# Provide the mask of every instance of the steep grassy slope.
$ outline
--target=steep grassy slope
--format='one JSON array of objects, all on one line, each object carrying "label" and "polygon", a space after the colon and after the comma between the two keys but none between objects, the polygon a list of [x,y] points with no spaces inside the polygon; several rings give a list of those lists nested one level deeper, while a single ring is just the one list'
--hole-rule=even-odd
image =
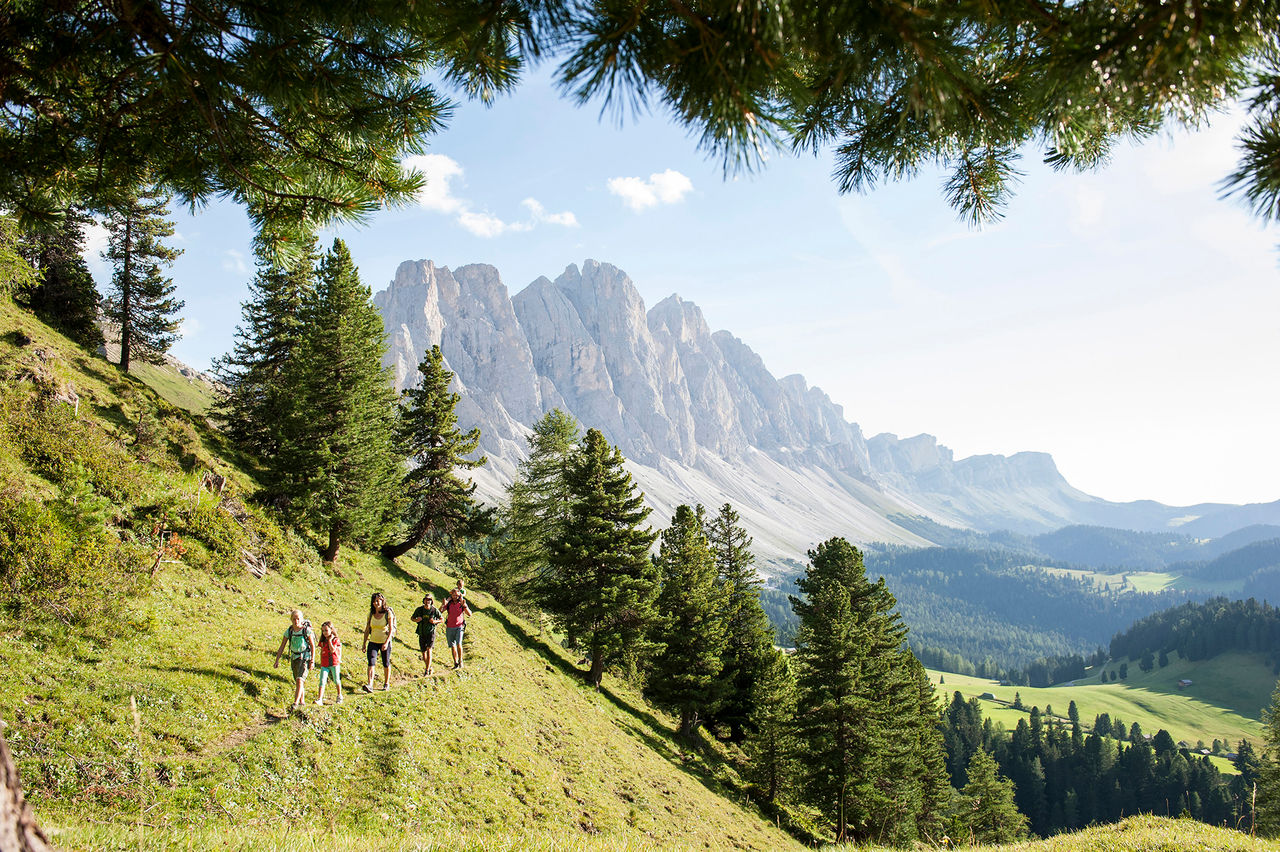
[{"label": "steep grassy slope", "polygon": [[[11,721],[10,742],[35,793],[37,810],[52,825],[84,831],[88,819],[105,819],[143,799],[148,821],[176,837],[254,825],[267,835],[294,821],[418,837],[458,829],[469,837],[611,838],[617,842],[771,849],[793,846],[788,838],[733,801],[730,775],[681,750],[670,737],[671,725],[621,686],[596,692],[580,685],[572,659],[535,636],[531,628],[477,592],[467,666],[456,674],[441,663],[434,678],[423,677],[409,645],[396,641],[392,690],[367,696],[354,687],[365,671],[355,649],[371,589],[383,590],[403,620],[426,587],[442,593],[451,579],[412,562],[410,574],[367,557],[350,562],[339,577],[314,568],[290,577],[242,578],[212,584],[204,574],[177,566],[167,567],[156,583],[157,626],[151,635],[49,667],[12,626],[0,643],[0,656],[13,661],[0,676],[0,715]],[[348,642],[346,703],[284,713],[290,692],[286,674],[270,665],[289,607],[303,607],[314,624],[331,618]],[[141,718],[140,737],[133,732],[128,698],[135,695]]]},{"label": "steep grassy slope", "polygon": [[[441,595],[454,579],[411,561],[401,566],[346,551],[338,569],[322,567],[302,542],[284,535],[260,512],[201,490],[198,475],[210,465],[229,475],[228,494],[249,494],[252,481],[219,455],[220,438],[203,423],[163,403],[151,390],[101,360],[78,351],[26,315],[0,306],[0,371],[32,378],[3,388],[1,413],[20,419],[0,424],[0,466],[8,506],[66,498],[68,485],[87,482],[112,495],[107,515],[132,547],[121,558],[150,553],[156,525],[181,526],[188,552],[139,583],[144,593],[121,620],[84,636],[38,606],[0,612],[0,717],[38,816],[68,849],[139,848],[133,829],[140,818],[145,848],[283,848],[286,833],[304,848],[409,847],[458,836],[487,849],[532,839],[566,848],[797,848],[793,840],[744,805],[736,777],[718,753],[687,753],[673,740],[671,720],[652,711],[631,688],[609,680],[600,692],[583,687],[571,656],[477,591],[466,668],[455,673],[439,662],[435,678],[423,677],[408,616],[427,588]],[[287,663],[273,669],[272,658],[291,607],[303,608],[315,626],[332,619],[346,644],[346,703],[285,712],[291,693]],[[402,620],[391,691],[367,695],[355,688],[365,672],[357,644],[373,590],[383,591]],[[241,568],[237,549],[246,544],[271,550],[273,567],[260,580]],[[69,388],[80,397],[79,414],[57,402],[46,417],[23,401]],[[82,443],[93,466],[87,472],[61,464],[56,452],[75,453]],[[52,425],[71,431],[39,441],[23,431]],[[118,598],[119,589],[105,580],[91,594]]]},{"label": "steep grassy slope", "polygon": [[[1018,694],[1026,708],[1052,706],[1055,714],[1065,718],[1070,702],[1075,701],[1083,724],[1090,725],[1101,712],[1123,720],[1127,727],[1136,721],[1147,734],[1164,727],[1177,740],[1184,739],[1194,745],[1198,739],[1210,744],[1214,738],[1229,741],[1233,746],[1244,737],[1258,744],[1262,736],[1261,711],[1268,703],[1276,679],[1260,655],[1228,653],[1207,661],[1194,662],[1172,658],[1168,666],[1143,673],[1135,662],[1129,665],[1127,680],[1102,683],[1098,673],[1069,685],[1044,688],[1001,686],[996,681],[931,671],[931,680],[938,685],[939,696],[948,701],[957,689],[968,699],[990,692],[997,701],[983,700],[983,713],[1011,728],[1028,713],[1008,707]],[[1180,690],[1177,685],[1180,679],[1192,679],[1192,685]]]}]

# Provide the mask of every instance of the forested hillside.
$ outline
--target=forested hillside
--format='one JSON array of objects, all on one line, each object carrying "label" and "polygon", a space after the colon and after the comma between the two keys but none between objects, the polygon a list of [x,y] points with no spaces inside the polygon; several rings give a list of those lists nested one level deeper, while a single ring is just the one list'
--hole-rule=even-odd
[{"label": "forested hillside", "polygon": [[1280,610],[1270,604],[1253,599],[1235,600],[1219,597],[1199,604],[1189,602],[1144,618],[1111,639],[1110,652],[1113,660],[1139,661],[1144,670],[1150,670],[1154,658],[1164,659],[1167,655],[1176,654],[1191,660],[1204,660],[1229,651],[1262,653],[1280,671]]},{"label": "forested hillside", "polygon": [[[1088,657],[1119,631],[1141,617],[1185,599],[1182,592],[1139,593],[1101,588],[1087,579],[1065,573],[1072,566],[1010,550],[972,550],[960,548],[930,548],[916,549],[881,547],[867,552],[867,571],[873,576],[883,576],[895,593],[905,622],[912,628],[911,644],[928,664],[956,671],[1001,676],[1001,672],[1022,669],[1040,658],[1075,655]],[[791,629],[785,597],[795,591],[784,587],[765,591],[766,610],[777,620],[780,641],[786,645]]]}]

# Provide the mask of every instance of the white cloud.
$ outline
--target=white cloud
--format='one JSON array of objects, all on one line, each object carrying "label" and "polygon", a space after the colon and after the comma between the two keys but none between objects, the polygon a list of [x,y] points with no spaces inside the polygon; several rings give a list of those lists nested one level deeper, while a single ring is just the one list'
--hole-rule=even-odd
[{"label": "white cloud", "polygon": [[467,206],[463,200],[454,196],[452,192],[451,181],[462,176],[463,172],[461,165],[448,156],[437,154],[427,154],[407,157],[402,162],[403,167],[408,171],[420,173],[425,179],[425,184],[417,196],[418,203],[426,209],[447,213],[451,213],[463,210]]},{"label": "white cloud", "polygon": [[507,231],[512,230],[513,226],[496,217],[486,213],[463,210],[457,216],[458,223],[466,230],[476,236],[487,238],[496,237]]},{"label": "white cloud", "polygon": [[225,250],[222,262],[222,270],[240,275],[247,275],[250,271],[246,256],[244,253],[234,249]]},{"label": "white cloud", "polygon": [[640,211],[662,204],[672,204],[680,201],[694,188],[690,179],[678,171],[668,169],[663,172],[651,174],[647,180],[636,177],[623,177],[611,178],[607,185],[610,192],[620,197],[627,206],[636,211]]},{"label": "white cloud", "polygon": [[458,162],[441,153],[406,157],[401,164],[407,169],[422,174],[427,182],[416,198],[424,209],[452,215],[463,229],[478,237],[491,238],[510,232],[526,232],[543,223],[575,228],[579,224],[573,212],[548,213],[543,205],[535,199],[527,198],[521,204],[531,213],[527,221],[508,222],[485,211],[476,210],[470,201],[454,193],[453,180],[464,178],[464,170]]},{"label": "white cloud", "polygon": [[538,224],[543,223],[560,225],[566,227],[579,227],[579,222],[570,210],[559,213],[548,213],[542,204],[533,198],[526,198],[522,203],[531,213],[533,223]]}]

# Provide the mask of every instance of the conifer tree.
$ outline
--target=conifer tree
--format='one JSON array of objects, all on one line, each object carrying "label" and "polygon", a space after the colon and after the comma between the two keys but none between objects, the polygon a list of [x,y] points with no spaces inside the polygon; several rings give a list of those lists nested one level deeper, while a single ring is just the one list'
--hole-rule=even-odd
[{"label": "conifer tree", "polygon": [[972,842],[980,844],[1005,844],[1027,837],[1027,820],[1014,804],[1014,784],[999,774],[995,761],[987,751],[980,749],[973,754],[967,768],[968,781],[963,790],[965,804],[960,819],[961,826],[967,831]]},{"label": "conifer tree", "polygon": [[810,563],[798,585],[805,598],[791,598],[801,624],[797,633],[797,725],[805,752],[803,788],[806,798],[830,820],[838,841],[871,839],[901,841],[913,839],[902,834],[921,824],[928,795],[919,782],[927,772],[904,742],[912,742],[923,710],[910,652],[903,647],[906,632],[883,578],[873,584],[866,579],[861,554],[844,539],[834,538],[809,553]]},{"label": "conifer tree", "polygon": [[478,427],[464,433],[458,429],[456,410],[460,395],[449,390],[454,374],[445,367],[443,355],[438,345],[433,345],[417,368],[420,378],[417,386],[405,390],[402,395],[398,432],[400,452],[407,457],[411,467],[402,482],[406,506],[407,536],[400,543],[388,543],[382,547],[383,555],[394,560],[427,539],[437,543],[449,538],[474,538],[491,530],[491,513],[483,509],[473,498],[475,483],[461,479],[456,471],[473,469],[486,463],[487,458],[469,459],[465,457],[477,450],[480,435]]},{"label": "conifer tree", "polygon": [[1257,765],[1257,782],[1258,792],[1255,819],[1257,830],[1267,836],[1280,835],[1280,685],[1273,692],[1271,703],[1264,716],[1265,728],[1262,753]]},{"label": "conifer tree", "polygon": [[214,373],[226,390],[219,393],[218,410],[227,434],[236,444],[263,459],[270,459],[280,453],[286,439],[283,430],[296,394],[284,384],[300,338],[303,306],[309,303],[315,291],[318,250],[314,238],[296,260],[283,267],[275,263],[260,250],[257,275],[250,285],[250,299],[242,305],[243,323],[237,327],[233,351],[214,363]]},{"label": "conifer tree", "polygon": [[713,717],[716,723],[729,725],[731,741],[742,742],[751,711],[754,686],[773,648],[773,631],[759,600],[760,580],[753,567],[754,557],[750,549],[753,540],[740,524],[739,516],[727,502],[705,523],[706,533],[716,564],[718,582],[723,589],[726,609],[727,639],[724,655],[723,679],[725,683],[724,698]]},{"label": "conifer tree", "polygon": [[680,718],[679,735],[690,739],[700,723],[717,708],[727,685],[721,676],[724,665],[723,656],[728,638],[724,588],[717,583],[717,568],[698,513],[687,505],[680,505],[675,511],[671,525],[661,533],[659,551],[653,558],[661,583],[660,620],[655,623],[655,643],[664,646],[652,659],[646,692],[656,704],[678,713]]},{"label": "conifer tree", "polygon": [[92,220],[77,209],[65,212],[59,225],[27,233],[22,241],[22,253],[31,266],[39,273],[39,281],[25,290],[20,300],[45,322],[86,349],[94,350],[104,343],[103,335],[98,323],[99,296],[92,276],[83,256],[85,226]]},{"label": "conifer tree", "polygon": [[555,591],[550,579],[549,544],[560,538],[567,519],[570,501],[565,474],[579,442],[579,425],[572,416],[559,409],[552,409],[537,422],[528,438],[530,455],[520,463],[501,513],[501,534],[480,569],[487,589],[506,602],[531,601],[553,608]]},{"label": "conifer tree", "polygon": [[763,802],[774,803],[791,787],[798,774],[799,743],[795,732],[796,681],[790,660],[784,652],[770,648],[764,657],[763,665],[752,686],[749,726],[751,733],[743,744],[748,760],[748,776],[760,791]]},{"label": "conifer tree", "polygon": [[655,604],[659,588],[657,571],[647,552],[655,537],[648,527],[640,527],[650,512],[626,469],[621,451],[611,446],[598,430],[590,429],[568,467],[565,479],[570,500],[567,523],[551,543],[548,609],[571,639],[586,650],[591,664],[585,679],[593,686],[600,686],[605,666],[630,654],[641,659],[654,649],[647,636],[656,617]]},{"label": "conifer tree", "polygon": [[16,221],[9,216],[0,213],[0,298],[14,298],[24,294],[39,282],[39,273],[31,266],[22,253],[19,229]]},{"label": "conifer tree", "polygon": [[104,314],[119,326],[120,366],[127,373],[134,357],[150,363],[160,363],[164,355],[177,339],[180,322],[175,316],[185,303],[172,297],[176,289],[171,279],[164,277],[162,268],[171,264],[182,252],[164,245],[162,240],[174,235],[174,226],[168,219],[168,198],[157,189],[150,187],[135,192],[111,207],[106,222],[109,237],[108,248],[103,255],[114,265],[111,292],[104,305]]},{"label": "conifer tree", "polygon": [[335,562],[341,543],[382,541],[398,510],[398,495],[401,467],[394,448],[395,400],[388,372],[380,365],[385,346],[382,319],[370,302],[370,290],[361,282],[346,245],[337,239],[321,261],[316,292],[303,308],[301,331],[296,356],[290,362],[286,384],[293,397],[288,416],[285,445],[269,467],[273,486],[289,498],[289,513],[328,538],[320,553],[325,561]]}]

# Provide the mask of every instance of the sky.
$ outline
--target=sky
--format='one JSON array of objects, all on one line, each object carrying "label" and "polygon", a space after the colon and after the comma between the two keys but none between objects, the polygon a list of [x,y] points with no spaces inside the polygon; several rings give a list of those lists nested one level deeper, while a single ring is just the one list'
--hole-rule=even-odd
[{"label": "sky", "polygon": [[[754,349],[777,378],[795,372],[825,391],[866,434],[934,435],[960,458],[981,453],[1049,452],[1071,485],[1108,500],[1154,499],[1168,504],[1269,502],[1280,498],[1280,400],[1274,371],[1280,363],[1280,229],[1264,227],[1238,200],[1222,198],[1221,179],[1233,169],[1237,115],[1228,114],[1198,132],[1179,131],[1118,151],[1106,168],[1083,174],[1051,172],[1028,150],[1019,189],[1002,222],[977,231],[960,222],[944,200],[937,171],[859,195],[839,195],[828,156],[776,154],[751,174],[726,174],[720,161],[698,150],[695,138],[660,114],[617,116],[564,99],[541,74],[490,106],[463,102],[426,153],[410,162],[430,179],[417,204],[380,212],[363,225],[331,230],[349,244],[364,281],[376,292],[386,287],[400,262],[427,258],[447,267],[479,262],[495,265],[511,293],[591,257],[627,272],[649,307],[674,292],[701,307],[712,330],[727,329]],[[229,348],[254,269],[248,220],[235,205],[218,201],[197,211],[176,210],[174,246],[185,250],[171,271],[185,305],[183,335],[174,355],[200,369]],[[91,262],[100,284],[110,276],[93,245]]]}]

